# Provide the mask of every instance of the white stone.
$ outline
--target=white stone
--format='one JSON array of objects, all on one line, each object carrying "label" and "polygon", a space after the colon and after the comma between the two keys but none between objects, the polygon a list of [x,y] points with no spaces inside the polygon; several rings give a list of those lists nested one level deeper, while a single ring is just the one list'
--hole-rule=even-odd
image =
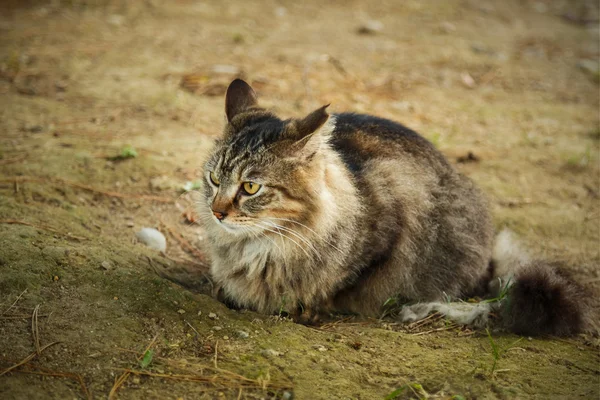
[{"label": "white stone", "polygon": [[166,251],[167,244],[165,236],[157,230],[153,228],[143,228],[135,234],[139,241],[143,243],[147,246],[162,252]]}]

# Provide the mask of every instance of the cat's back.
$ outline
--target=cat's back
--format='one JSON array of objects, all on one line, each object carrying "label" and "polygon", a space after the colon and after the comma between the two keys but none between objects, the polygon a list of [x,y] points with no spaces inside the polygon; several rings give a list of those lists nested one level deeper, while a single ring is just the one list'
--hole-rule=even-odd
[{"label": "cat's back", "polygon": [[431,166],[435,165],[444,169],[449,167],[445,159],[430,142],[414,131],[394,121],[369,115],[352,113],[341,113],[332,115],[335,119],[335,125],[330,142],[333,147],[339,154],[349,169],[355,173],[360,171],[366,163],[374,159],[395,159],[405,156],[417,163],[423,163]]}]

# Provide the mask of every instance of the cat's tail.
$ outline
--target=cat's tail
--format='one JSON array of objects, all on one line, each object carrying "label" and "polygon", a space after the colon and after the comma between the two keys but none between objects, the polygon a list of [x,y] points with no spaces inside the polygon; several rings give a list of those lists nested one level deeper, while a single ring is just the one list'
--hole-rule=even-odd
[{"label": "cat's tail", "polygon": [[565,336],[596,330],[592,316],[591,297],[582,286],[569,277],[559,263],[532,258],[509,230],[504,230],[497,236],[492,257],[493,273],[494,277],[490,283],[490,293],[498,299],[497,311],[505,328],[518,334],[527,335],[550,335]]},{"label": "cat's tail", "polygon": [[504,230],[496,238],[490,268],[483,282],[483,286],[487,285],[487,299],[478,303],[460,302],[442,302],[420,303],[404,306],[398,316],[402,322],[411,322],[422,319],[434,311],[457,323],[482,328],[490,325],[490,315],[498,316],[502,327],[517,334],[526,335],[546,335],[567,336],[586,332],[597,334],[598,328],[593,315],[592,298],[586,289],[570,278],[558,263],[536,259],[530,256],[510,231]]}]

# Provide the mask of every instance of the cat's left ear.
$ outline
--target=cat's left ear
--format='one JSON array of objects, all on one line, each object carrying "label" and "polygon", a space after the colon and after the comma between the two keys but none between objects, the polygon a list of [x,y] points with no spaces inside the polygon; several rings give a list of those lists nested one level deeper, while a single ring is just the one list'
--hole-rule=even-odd
[{"label": "cat's left ear", "polygon": [[328,104],[312,112],[302,120],[298,120],[296,124],[297,134],[299,139],[297,143],[302,144],[302,149],[301,151],[305,157],[310,158],[325,144],[327,143],[332,132],[335,126],[335,117],[330,117],[326,110],[329,104]]},{"label": "cat's left ear", "polygon": [[329,115],[326,110],[330,104],[328,104],[319,108],[311,113],[303,119],[298,121],[297,122],[296,128],[298,132],[298,136],[302,138],[313,133],[319,129],[328,119]]},{"label": "cat's left ear", "polygon": [[225,105],[225,109],[228,122],[231,122],[235,116],[243,112],[249,108],[257,106],[257,96],[255,92],[251,87],[251,86],[241,79],[235,79],[229,86],[226,93]]}]

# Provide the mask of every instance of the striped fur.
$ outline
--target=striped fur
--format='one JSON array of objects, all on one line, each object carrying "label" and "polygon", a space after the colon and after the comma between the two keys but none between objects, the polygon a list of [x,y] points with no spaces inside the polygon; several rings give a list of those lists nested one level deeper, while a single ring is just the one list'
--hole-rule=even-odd
[{"label": "striped fur", "polygon": [[[343,113],[329,116],[324,106],[302,119],[283,120],[258,106],[255,93],[244,81],[235,80],[226,95],[227,126],[204,167],[204,200],[199,210],[208,231],[212,261],[211,272],[223,298],[231,303],[265,313],[274,313],[285,310],[309,320],[321,312],[349,312],[376,317],[385,301],[395,297],[410,302],[437,302],[464,297],[473,293],[488,280],[493,238],[493,230],[485,198],[470,180],[459,174],[427,140],[400,124],[371,116]],[[263,185],[255,195],[248,195],[240,188],[248,181]],[[212,214],[217,209],[227,215],[221,221]],[[218,186],[210,180],[211,172],[219,180]]]}]

